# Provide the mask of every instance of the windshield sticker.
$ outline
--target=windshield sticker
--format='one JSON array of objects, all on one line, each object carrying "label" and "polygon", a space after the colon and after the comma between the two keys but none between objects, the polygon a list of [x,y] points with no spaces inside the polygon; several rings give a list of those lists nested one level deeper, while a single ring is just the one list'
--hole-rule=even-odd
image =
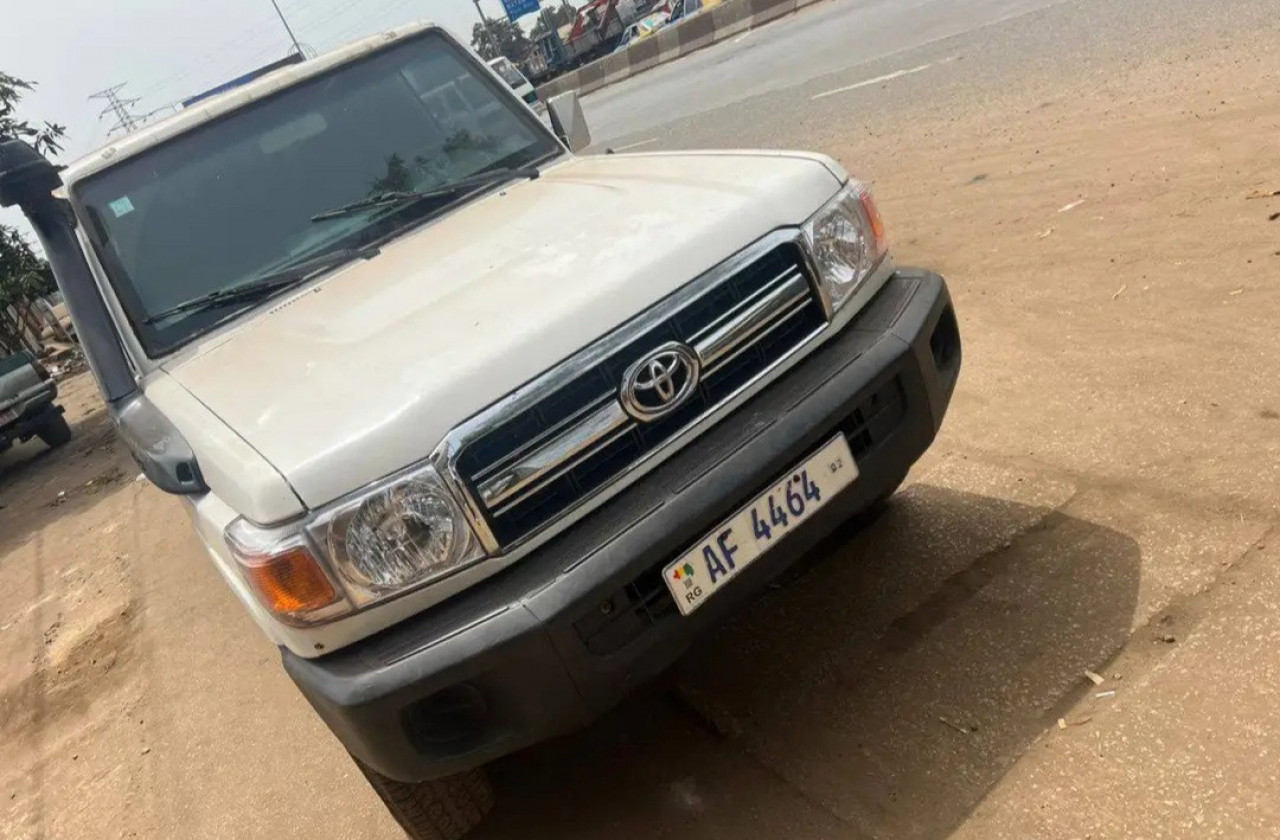
[{"label": "windshield sticker", "polygon": [[107,204],[117,219],[134,211],[134,207],[129,197],[125,196],[110,202]]}]

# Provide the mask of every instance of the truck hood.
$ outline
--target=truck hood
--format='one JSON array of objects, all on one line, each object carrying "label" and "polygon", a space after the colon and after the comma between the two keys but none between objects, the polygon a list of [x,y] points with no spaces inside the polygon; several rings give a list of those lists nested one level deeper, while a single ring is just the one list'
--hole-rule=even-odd
[{"label": "truck hood", "polygon": [[545,172],[542,177],[492,193],[384,247],[380,255],[344,267],[169,361],[165,371],[282,473],[304,504],[315,507],[426,457],[451,428],[561,361],[771,230],[802,222],[835,193],[844,176],[838,165],[823,156],[761,152],[597,156],[572,159]]}]

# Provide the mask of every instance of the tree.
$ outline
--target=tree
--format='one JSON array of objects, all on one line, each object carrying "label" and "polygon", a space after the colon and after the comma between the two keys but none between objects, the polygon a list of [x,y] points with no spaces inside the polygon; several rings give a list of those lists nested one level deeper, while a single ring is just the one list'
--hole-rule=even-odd
[{"label": "tree", "polygon": [[16,108],[23,95],[35,89],[34,83],[0,72],[0,138],[16,138],[26,140],[32,144],[36,150],[44,154],[54,154],[61,151],[61,140],[65,134],[65,126],[47,122],[40,128],[16,117]]},{"label": "tree", "polygon": [[[47,264],[40,258],[15,229],[0,224],[0,349],[15,351],[22,346],[18,324],[10,319],[9,310],[11,306],[19,319],[30,322],[32,305],[36,299],[52,292],[56,287]],[[0,139],[16,138],[29,141],[39,152],[52,155],[60,151],[66,128],[57,124],[46,122],[39,128],[17,117],[16,110],[23,95],[35,88],[33,83],[0,72]]]},{"label": "tree", "polygon": [[11,306],[18,320],[30,324],[39,323],[33,320],[32,305],[36,299],[52,293],[56,288],[51,272],[46,262],[38,256],[15,229],[0,226],[0,349],[6,354],[22,348],[19,326],[8,314]]},{"label": "tree", "polygon": [[550,31],[557,30],[561,27],[574,22],[577,16],[577,11],[567,0],[563,0],[559,6],[543,8],[532,30],[531,36],[535,41]]},{"label": "tree", "polygon": [[518,24],[507,19],[489,19],[488,24],[488,32],[483,24],[477,22],[474,26],[471,42],[473,48],[486,60],[491,60],[501,54],[517,64],[523,64],[533,45]]}]

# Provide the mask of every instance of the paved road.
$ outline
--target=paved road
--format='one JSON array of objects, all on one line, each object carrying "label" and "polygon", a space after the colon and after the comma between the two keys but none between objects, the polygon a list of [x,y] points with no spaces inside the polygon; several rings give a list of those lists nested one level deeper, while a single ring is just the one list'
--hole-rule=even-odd
[{"label": "paved road", "polygon": [[910,105],[945,114],[986,108],[1002,95],[1071,78],[1084,88],[1105,86],[1116,73],[1148,56],[1192,43],[1229,42],[1239,33],[1267,27],[1276,20],[1274,0],[1110,0],[1106,3],[1077,0],[830,0],[586,96],[583,105],[597,146],[644,151],[667,148],[796,147],[830,126],[858,130]]},{"label": "paved road", "polygon": [[[688,117],[764,94],[783,91],[814,79],[843,72],[857,75],[864,65],[1052,5],[1063,0],[832,0],[752,31],[587,96],[584,106],[595,135],[603,140],[635,134],[655,124]],[[853,83],[873,77],[865,73]]]}]

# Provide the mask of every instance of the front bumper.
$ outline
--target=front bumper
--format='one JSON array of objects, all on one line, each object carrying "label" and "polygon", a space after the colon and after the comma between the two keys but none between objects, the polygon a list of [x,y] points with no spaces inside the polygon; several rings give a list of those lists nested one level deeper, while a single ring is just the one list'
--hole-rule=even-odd
[{"label": "front bumper", "polygon": [[[960,337],[944,280],[934,273],[900,269],[850,325],[732,414],[617,497],[511,568],[434,608],[359,643],[318,659],[303,659],[283,650],[285,668],[326,723],[353,754],[387,776],[411,782],[455,773],[585,724],[675,661],[694,640],[756,594],[835,527],[891,490],[932,442],[944,415],[961,366]],[[661,578],[661,568],[837,432],[845,433],[859,467],[859,478],[693,614],[681,617]]]},{"label": "front bumper", "polygon": [[7,448],[15,441],[25,441],[34,436],[55,417],[64,413],[64,409],[54,402],[58,393],[56,384],[49,382],[23,395],[20,409],[16,418],[9,424],[0,428],[0,448]]}]

